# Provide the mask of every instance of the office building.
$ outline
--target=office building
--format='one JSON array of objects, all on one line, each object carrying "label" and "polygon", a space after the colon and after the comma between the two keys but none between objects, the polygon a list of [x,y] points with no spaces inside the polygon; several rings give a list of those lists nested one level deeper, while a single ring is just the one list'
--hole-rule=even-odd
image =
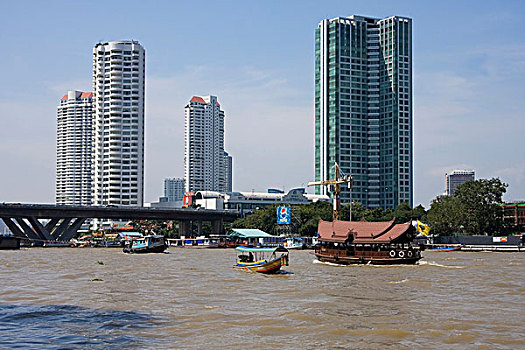
[{"label": "office building", "polygon": [[143,206],[144,160],[144,101],[145,79],[145,49],[136,41],[114,41],[95,45],[93,52],[94,132],[93,155],[93,204],[98,205]]},{"label": "office building", "polygon": [[210,96],[204,97],[193,96],[185,108],[185,187],[186,192],[206,191],[207,190],[224,192],[225,186],[224,127],[224,113],[221,109],[216,96]]},{"label": "office building", "polygon": [[224,191],[226,192],[230,192],[232,191],[233,177],[233,161],[232,157],[227,153],[229,152],[224,152],[224,156],[225,176],[225,184]]},{"label": "office building", "polygon": [[[315,46],[315,177],[317,181],[334,178],[334,163],[337,162],[344,173],[354,177],[353,189],[342,186],[341,198],[343,203],[357,201],[368,208],[394,208],[403,201],[413,206],[413,171],[412,46],[412,19],[395,16],[381,19],[355,16],[321,20],[316,31]],[[317,187],[317,193],[327,194],[327,187]]]},{"label": "office building", "polygon": [[57,111],[56,189],[56,204],[67,205],[91,205],[92,134],[92,122],[93,92],[69,91],[61,99]]},{"label": "office building", "polygon": [[184,179],[180,178],[164,178],[164,196],[165,200],[160,199],[160,202],[164,201],[173,202],[178,201],[182,201],[185,192]]},{"label": "office building", "polygon": [[446,178],[446,183],[445,196],[453,196],[455,191],[459,185],[463,184],[468,181],[475,180],[475,170],[454,170],[449,174],[445,174]]}]

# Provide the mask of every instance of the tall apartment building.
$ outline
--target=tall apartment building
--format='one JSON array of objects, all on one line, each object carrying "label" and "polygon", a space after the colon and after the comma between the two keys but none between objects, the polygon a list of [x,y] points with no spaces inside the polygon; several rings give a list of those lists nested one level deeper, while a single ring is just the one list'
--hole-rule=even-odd
[{"label": "tall apartment building", "polygon": [[468,181],[475,180],[475,170],[454,170],[449,174],[445,174],[446,179],[446,183],[445,196],[453,196],[456,189],[459,185],[463,184]]},{"label": "tall apartment building", "polygon": [[185,192],[184,179],[180,178],[164,178],[164,196],[169,202],[182,201]]},{"label": "tall apartment building", "polygon": [[233,176],[233,161],[232,157],[227,153],[229,152],[224,152],[224,156],[225,176],[225,183],[224,192],[232,192]]},{"label": "tall apartment building", "polygon": [[202,97],[194,96],[185,107],[185,180],[186,192],[207,190],[224,192],[225,184],[224,147],[224,113],[221,109],[216,96],[212,96]]},{"label": "tall apartment building", "polygon": [[[412,53],[412,19],[396,16],[380,19],[358,16],[343,17],[320,21],[316,31],[315,48],[315,177],[317,181],[334,178],[334,163],[338,162],[343,172],[353,176],[354,182],[351,190],[343,186],[341,197],[343,202],[357,201],[369,208],[394,208],[403,201],[413,205]],[[317,188],[318,194],[326,194],[327,188]]]},{"label": "tall apartment building", "polygon": [[92,114],[93,92],[69,91],[61,99],[57,111],[57,139],[56,180],[56,204],[77,205],[91,205],[91,201],[92,131]]},{"label": "tall apartment building", "polygon": [[94,129],[93,158],[93,205],[143,206],[144,159],[144,102],[145,80],[145,49],[136,41],[114,41],[95,45],[93,52]]}]

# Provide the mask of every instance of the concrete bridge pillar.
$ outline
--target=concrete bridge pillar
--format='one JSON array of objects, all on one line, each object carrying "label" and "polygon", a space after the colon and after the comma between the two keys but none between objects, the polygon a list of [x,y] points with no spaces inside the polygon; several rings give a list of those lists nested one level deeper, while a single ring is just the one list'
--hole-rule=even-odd
[{"label": "concrete bridge pillar", "polygon": [[199,220],[197,222],[197,235],[200,236],[202,235],[202,222],[203,221]]},{"label": "concrete bridge pillar", "polygon": [[222,234],[224,233],[224,229],[223,220],[221,219],[217,220],[215,220],[211,222],[212,224],[212,233],[217,234]]},{"label": "concrete bridge pillar", "polygon": [[192,233],[191,228],[191,221],[187,220],[183,220],[179,221],[179,235],[182,236],[188,237],[191,236]]}]

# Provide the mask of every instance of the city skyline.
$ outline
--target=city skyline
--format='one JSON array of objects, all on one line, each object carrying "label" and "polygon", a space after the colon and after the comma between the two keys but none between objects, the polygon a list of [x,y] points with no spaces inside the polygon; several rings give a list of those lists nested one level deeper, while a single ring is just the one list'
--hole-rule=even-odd
[{"label": "city skyline", "polygon": [[[8,202],[31,202],[52,203],[54,199],[55,131],[56,106],[64,92],[70,90],[91,91],[91,48],[99,41],[135,39],[148,48],[146,91],[145,202],[154,201],[162,192],[161,179],[167,176],[183,176],[183,106],[189,96],[213,94],[221,97],[222,107],[229,112],[225,148],[235,156],[235,190],[264,190],[270,187],[288,188],[300,186],[314,179],[313,125],[314,59],[314,30],[321,19],[348,16],[355,14],[380,18],[392,15],[408,16],[414,20],[414,205],[421,204],[428,208],[430,200],[442,192],[444,174],[454,169],[475,168],[478,178],[498,177],[510,184],[506,200],[525,198],[525,163],[504,151],[520,147],[518,141],[524,129],[522,94],[524,90],[525,45],[518,26],[524,16],[524,5],[517,2],[494,4],[486,2],[444,3],[433,5],[409,2],[394,6],[388,3],[369,4],[365,2],[320,4],[308,3],[301,11],[293,1],[276,7],[277,3],[254,4],[234,3],[223,5],[210,3],[210,13],[199,27],[190,25],[192,19],[179,15],[176,22],[166,14],[183,13],[188,5],[164,3],[155,4],[172,11],[159,11],[156,6],[133,4],[124,9],[118,2],[109,4],[108,14],[94,14],[96,5],[53,2],[45,7],[36,2],[34,7],[8,2],[1,5],[0,43],[10,48],[0,62],[5,83],[0,89],[0,114],[3,124],[0,134],[3,143],[0,153],[5,167],[0,173],[0,200]],[[201,38],[212,28],[219,39],[201,50]],[[114,7],[128,15],[111,23],[109,14]],[[65,28],[72,23],[91,30],[68,32]],[[182,47],[193,54],[180,55]],[[137,25],[138,18],[148,25]],[[154,14],[159,20],[148,21]],[[245,33],[240,33],[238,26],[245,28]],[[286,23],[291,17],[294,23]]]}]

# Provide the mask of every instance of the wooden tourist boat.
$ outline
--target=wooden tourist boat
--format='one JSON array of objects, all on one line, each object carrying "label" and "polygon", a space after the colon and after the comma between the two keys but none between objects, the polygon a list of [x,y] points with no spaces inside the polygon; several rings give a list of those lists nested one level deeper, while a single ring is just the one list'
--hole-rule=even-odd
[{"label": "wooden tourist boat", "polygon": [[161,253],[165,251],[167,247],[164,237],[161,235],[151,235],[141,238],[135,238],[130,241],[122,250],[126,253]]},{"label": "wooden tourist boat", "polygon": [[240,246],[235,248],[237,253],[238,252],[242,253],[237,258],[236,266],[234,264],[234,269],[263,273],[268,274],[275,273],[280,270],[282,266],[288,266],[288,250],[283,247],[261,248]]},{"label": "wooden tourist boat", "polygon": [[319,261],[345,265],[358,264],[390,265],[395,264],[414,264],[422,258],[419,247],[411,245],[414,235],[414,227],[410,224],[395,224],[395,220],[388,222],[344,221],[336,220],[332,222],[320,220],[318,228],[319,242],[315,247],[314,253]]}]

